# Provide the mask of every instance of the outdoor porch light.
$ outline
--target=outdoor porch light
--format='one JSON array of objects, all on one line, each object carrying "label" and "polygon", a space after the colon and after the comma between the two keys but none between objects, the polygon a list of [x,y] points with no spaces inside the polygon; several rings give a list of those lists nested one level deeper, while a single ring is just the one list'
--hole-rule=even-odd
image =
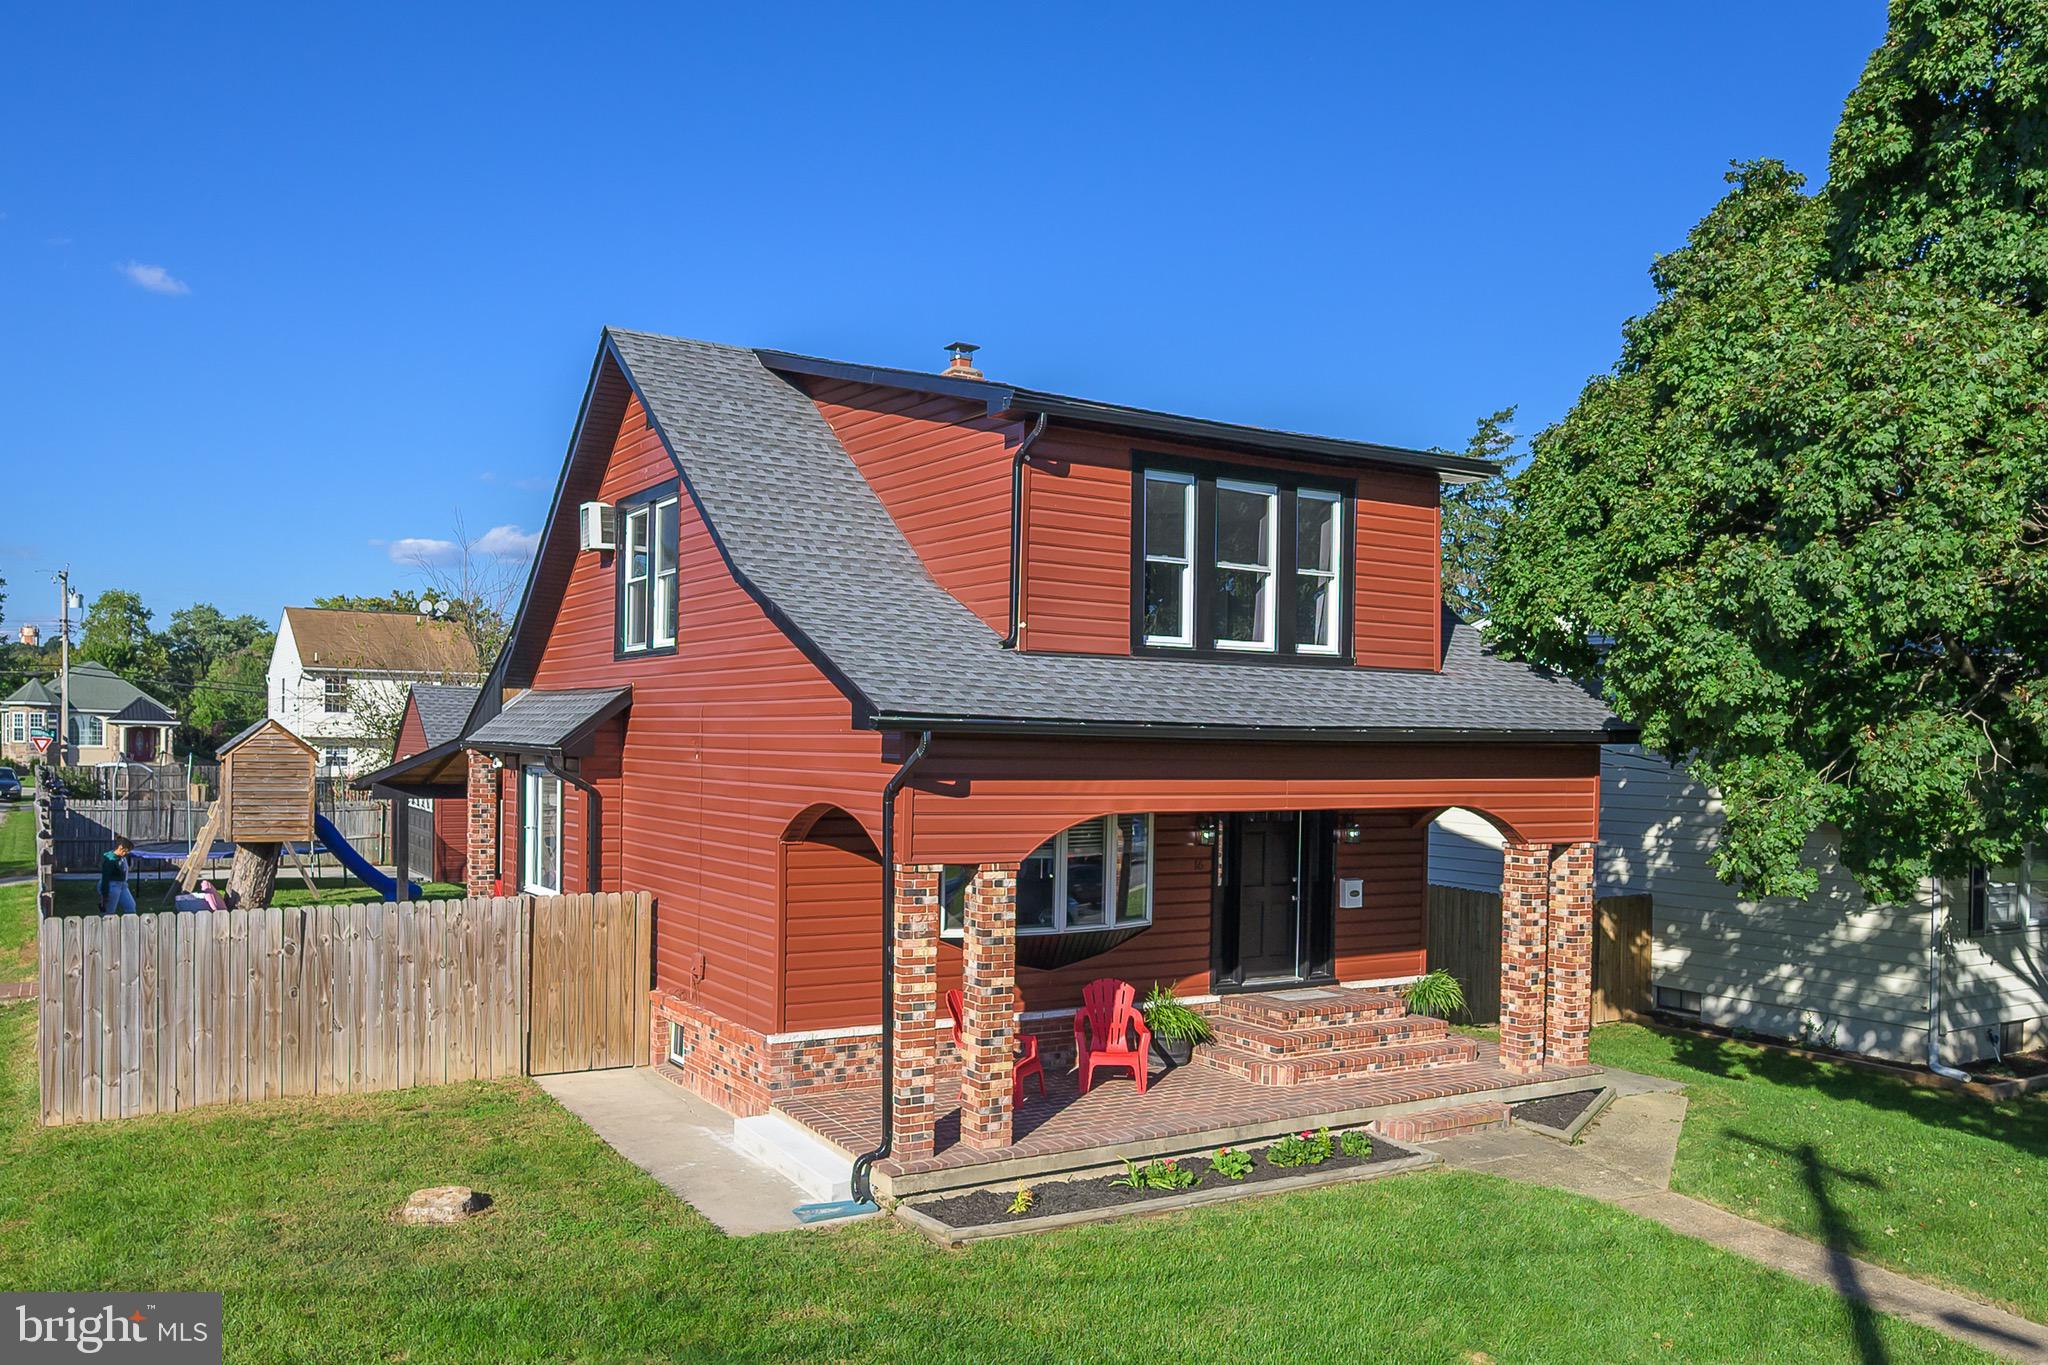
[{"label": "outdoor porch light", "polygon": [[1360,825],[1353,820],[1337,827],[1335,831],[1335,837],[1340,842],[1348,844],[1356,844],[1362,841],[1364,831]]},{"label": "outdoor porch light", "polygon": [[1193,844],[1207,847],[1216,845],[1220,836],[1220,821],[1215,817],[1206,817],[1190,832],[1189,841]]}]

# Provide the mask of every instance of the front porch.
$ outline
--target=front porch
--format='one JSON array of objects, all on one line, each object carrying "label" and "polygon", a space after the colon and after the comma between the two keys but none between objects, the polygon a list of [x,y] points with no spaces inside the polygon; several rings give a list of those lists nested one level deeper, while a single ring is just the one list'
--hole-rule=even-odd
[{"label": "front porch", "polygon": [[[1217,1146],[1253,1143],[1305,1129],[1352,1127],[1464,1099],[1481,1098],[1507,1103],[1589,1088],[1604,1072],[1590,1065],[1546,1065],[1525,1074],[1503,1068],[1497,1043],[1474,1039],[1474,1060],[1278,1086],[1261,1084],[1198,1060],[1169,1070],[1154,1059],[1145,1095],[1126,1077],[1102,1079],[1085,1095],[1063,1058],[1047,1065],[1047,1096],[1041,1099],[1035,1081],[1012,1117],[1012,1137],[1007,1145],[983,1148],[961,1142],[960,1077],[950,1069],[934,1077],[935,1142],[930,1153],[899,1154],[876,1165],[872,1174],[876,1194],[892,1198],[1030,1179],[1052,1178],[1115,1165],[1123,1159],[1211,1151]],[[774,1111],[838,1147],[850,1159],[875,1147],[880,1137],[881,1086],[873,1083],[800,1092],[777,1101]]]}]

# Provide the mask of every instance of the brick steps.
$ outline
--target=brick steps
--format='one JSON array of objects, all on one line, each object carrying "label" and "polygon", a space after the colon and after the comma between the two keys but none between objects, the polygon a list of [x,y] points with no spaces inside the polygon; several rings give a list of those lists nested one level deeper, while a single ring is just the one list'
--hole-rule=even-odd
[{"label": "brick steps", "polygon": [[1443,1021],[1408,1014],[1400,994],[1387,990],[1326,987],[1226,996],[1210,1011],[1215,1040],[1197,1050],[1197,1062],[1254,1083],[1276,1086],[1466,1064],[1477,1060],[1479,1049],[1471,1040],[1450,1033]]},{"label": "brick steps", "polygon": [[1287,1029],[1230,1017],[1213,1021],[1218,1040],[1232,1047],[1259,1055],[1285,1059],[1312,1053],[1353,1051],[1406,1044],[1440,1041],[1449,1036],[1448,1026],[1439,1019],[1404,1014],[1395,1018]]},{"label": "brick steps", "polygon": [[1277,993],[1248,993],[1225,996],[1211,1010],[1212,1020],[1238,1020],[1257,1026],[1288,1031],[1320,1028],[1402,1018],[1407,1014],[1405,1002],[1399,994],[1390,990],[1327,988],[1303,988]]},{"label": "brick steps", "polygon": [[1286,1056],[1261,1055],[1222,1041],[1205,1045],[1195,1055],[1200,1063],[1260,1084],[1277,1086],[1468,1064],[1477,1060],[1478,1046],[1464,1037]]},{"label": "brick steps", "polygon": [[1376,1121],[1372,1126],[1373,1130],[1395,1142],[1430,1142],[1508,1126],[1509,1116],[1507,1105],[1496,1100],[1433,1109]]}]

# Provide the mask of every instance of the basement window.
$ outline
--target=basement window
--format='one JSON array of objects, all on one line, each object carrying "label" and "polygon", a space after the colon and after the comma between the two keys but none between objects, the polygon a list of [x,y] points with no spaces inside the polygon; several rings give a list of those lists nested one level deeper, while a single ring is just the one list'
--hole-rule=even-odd
[{"label": "basement window", "polygon": [[1659,1010],[1698,1016],[1701,1012],[1703,1003],[1701,993],[1672,987],[1658,986],[1656,990],[1656,1003]]},{"label": "basement window", "polygon": [[669,1063],[679,1067],[686,1066],[688,1051],[687,1035],[682,1024],[671,1020],[668,1025],[668,1039],[666,1058]]},{"label": "basement window", "polygon": [[1344,532],[1350,505],[1348,490],[1339,485],[1319,484],[1287,471],[1169,464],[1142,464],[1134,480],[1132,643],[1134,653],[1224,658],[1264,657],[1306,662],[1347,660],[1350,653],[1347,604],[1351,572]]}]

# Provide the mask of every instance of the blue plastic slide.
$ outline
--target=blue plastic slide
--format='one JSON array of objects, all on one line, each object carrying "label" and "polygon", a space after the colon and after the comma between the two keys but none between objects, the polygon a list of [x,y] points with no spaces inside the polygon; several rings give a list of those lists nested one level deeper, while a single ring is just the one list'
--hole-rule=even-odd
[{"label": "blue plastic slide", "polygon": [[[396,898],[396,880],[386,875],[365,859],[345,840],[337,828],[323,815],[316,814],[316,833],[320,841],[354,877],[376,890],[384,900],[390,901]],[[423,894],[418,883],[408,882],[409,898],[418,900]]]}]

